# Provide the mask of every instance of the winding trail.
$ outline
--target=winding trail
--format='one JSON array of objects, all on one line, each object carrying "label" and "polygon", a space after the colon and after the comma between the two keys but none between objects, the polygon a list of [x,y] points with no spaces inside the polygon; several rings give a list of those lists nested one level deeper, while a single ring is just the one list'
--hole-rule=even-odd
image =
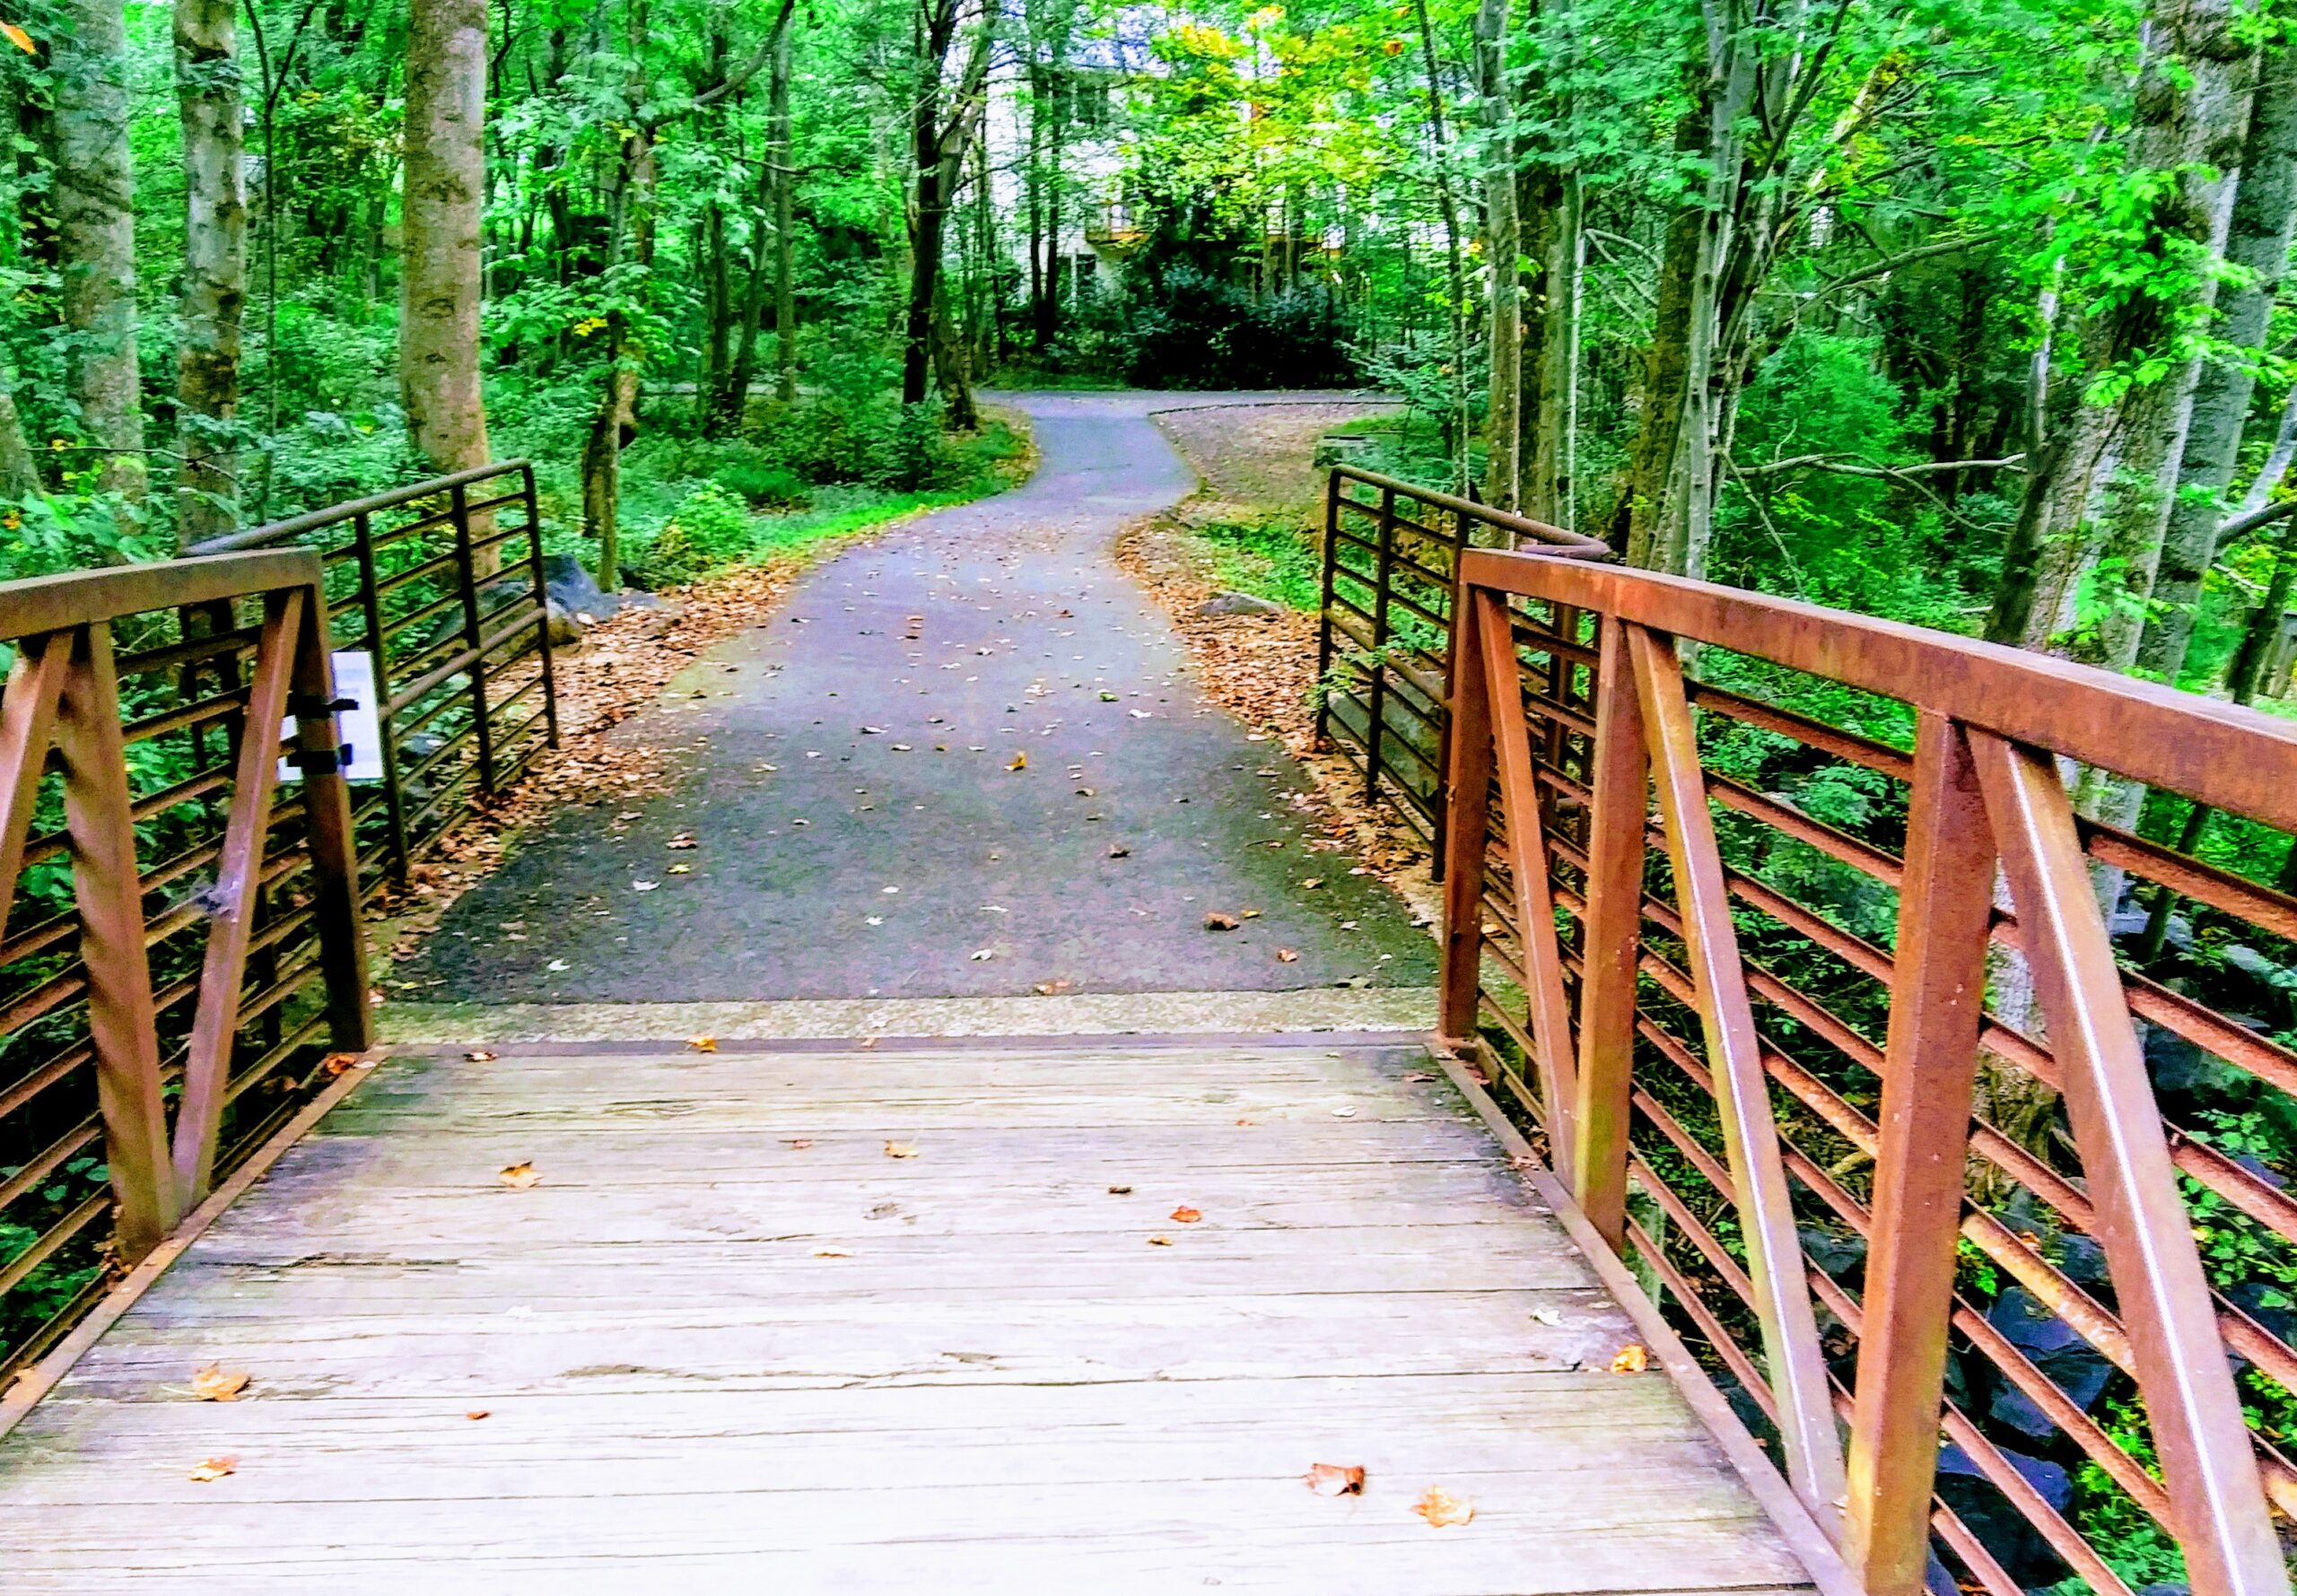
[{"label": "winding trail", "polygon": [[[1286,990],[1352,984],[1422,988],[1433,979],[1436,950],[1392,894],[1315,837],[1290,801],[1308,782],[1278,742],[1253,735],[1197,691],[1179,636],[1111,557],[1121,527],[1188,495],[1195,479],[1149,418],[1151,410],[1251,400],[1253,396],[1020,395],[1036,432],[1043,467],[1023,488],[903,525],[809,572],[773,622],[709,653],[622,734],[638,743],[686,746],[668,797],[627,807],[563,810],[454,910],[420,958],[401,969],[422,1002],[564,1004],[1025,995]],[[1208,930],[1213,912],[1239,917],[1237,930]]]}]

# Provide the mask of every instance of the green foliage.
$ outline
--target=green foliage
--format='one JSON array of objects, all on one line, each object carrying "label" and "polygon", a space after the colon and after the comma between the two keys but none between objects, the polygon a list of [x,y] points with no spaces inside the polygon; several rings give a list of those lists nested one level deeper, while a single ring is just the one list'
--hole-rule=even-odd
[{"label": "green foliage", "polygon": [[1221,519],[1194,525],[1191,529],[1198,546],[1205,554],[1210,574],[1219,588],[1275,601],[1295,610],[1314,611],[1320,601],[1321,570],[1318,545],[1296,522],[1279,514],[1244,519]]}]

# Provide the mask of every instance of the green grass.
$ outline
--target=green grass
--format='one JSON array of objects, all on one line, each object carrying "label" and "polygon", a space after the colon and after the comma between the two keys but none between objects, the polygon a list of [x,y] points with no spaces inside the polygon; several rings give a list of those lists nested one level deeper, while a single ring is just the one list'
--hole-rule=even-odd
[{"label": "green grass", "polygon": [[1248,519],[1222,519],[1192,528],[1192,536],[1206,561],[1210,577],[1218,587],[1273,601],[1299,611],[1314,611],[1321,599],[1320,554],[1313,537],[1294,521],[1279,514]]}]

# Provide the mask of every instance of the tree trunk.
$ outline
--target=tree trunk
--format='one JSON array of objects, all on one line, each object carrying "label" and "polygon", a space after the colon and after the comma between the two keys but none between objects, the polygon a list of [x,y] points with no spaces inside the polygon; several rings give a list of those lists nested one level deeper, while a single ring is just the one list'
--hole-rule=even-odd
[{"label": "tree trunk", "polygon": [[[912,257],[904,341],[903,401],[905,406],[924,402],[934,358],[936,317],[940,313],[941,263],[949,206],[986,84],[993,11],[974,39],[947,121],[943,119],[944,73],[957,29],[958,0],[925,0],[914,24],[918,59],[911,125],[913,167],[909,225]],[[961,381],[952,401],[969,409],[971,400]]]},{"label": "tree trunk", "polygon": [[2138,646],[2137,665],[2174,685],[2184,666],[2203,582],[2218,554],[2217,527],[2225,516],[2223,498],[2235,469],[2254,388],[2253,353],[2262,351],[2297,217],[2297,51],[2284,39],[2271,45],[2265,55],[2229,225],[2224,257],[2249,273],[2248,281],[2220,288],[2221,336],[2241,353],[2205,363],[2191,400],[2191,419],[2153,590],[2155,604]]},{"label": "tree trunk", "polygon": [[1488,503],[1512,511],[1521,498],[1519,409],[1522,378],[1522,320],[1518,265],[1520,248],[1515,164],[1507,123],[1511,112],[1506,74],[1508,0],[1483,0],[1474,22],[1477,83],[1488,144],[1484,180],[1488,281],[1487,307],[1489,364],[1488,440],[1483,496]]},{"label": "tree trunk", "polygon": [[21,502],[45,492],[36,459],[29,447],[13,396],[19,378],[12,362],[0,351],[0,500]]},{"label": "tree trunk", "polygon": [[240,397],[240,322],[246,287],[246,209],[242,153],[242,100],[233,0],[175,0],[173,31],[186,192],[185,252],[178,371],[178,446],[180,457],[177,500],[179,547],[231,529],[239,520],[235,440]]},{"label": "tree trunk", "polygon": [[1470,475],[1468,458],[1470,408],[1466,379],[1469,362],[1466,327],[1466,293],[1459,210],[1452,182],[1450,149],[1445,128],[1441,73],[1426,0],[1413,0],[1427,86],[1432,159],[1445,243],[1446,320],[1450,341],[1450,414],[1443,429],[1448,456],[1455,461],[1454,487],[1464,493]]},{"label": "tree trunk", "polygon": [[487,20],[484,0],[412,0],[409,26],[402,212],[403,301],[399,372],[410,442],[435,471],[445,473],[486,463],[490,455],[479,366],[480,242]]},{"label": "tree trunk", "polygon": [[1541,305],[1539,408],[1532,427],[1525,513],[1557,526],[1573,529],[1576,513],[1575,489],[1580,329],[1585,261],[1583,189],[1576,171],[1565,171],[1553,184],[1549,218],[1542,231],[1542,301]]},{"label": "tree trunk", "polygon": [[122,495],[132,519],[140,513],[148,483],[136,333],[136,261],[133,216],[134,173],[130,126],[133,69],[120,0],[72,0],[63,10],[68,24],[53,43],[49,77],[53,86],[57,222],[62,261],[61,315],[67,332],[67,383],[88,446],[99,452],[95,478],[101,488]]},{"label": "tree trunk", "polygon": [[783,0],[774,25],[769,81],[769,160],[772,167],[774,266],[774,317],[777,365],[777,396],[784,404],[794,402],[798,395],[797,321],[794,294],[794,194],[796,180],[790,106],[795,0]]},{"label": "tree trunk", "polygon": [[[2019,641],[2028,647],[2048,647],[2074,620],[2083,582],[2106,562],[2095,625],[2075,642],[2075,651],[2091,662],[2122,670],[2134,661],[2158,568],[2190,419],[2199,362],[2188,359],[2149,382],[2080,404],[2063,449],[2053,452],[2057,481],[2037,485],[2052,493],[2031,596],[1996,606],[2002,624],[2016,618]],[[2241,39],[2228,0],[2157,0],[2148,12],[2148,35],[2157,42],[2140,82],[2128,144],[2132,170],[2161,179],[2152,220],[2153,231],[2210,257],[2223,249],[2248,120],[2255,51]],[[2164,263],[2165,291],[2133,296],[2084,329],[2085,384],[2171,350],[2185,320],[2210,309],[2215,277],[2191,260]]]},{"label": "tree trunk", "polygon": [[[1634,567],[1650,569],[1657,554],[1668,473],[1681,418],[1690,321],[1690,286],[1698,258],[1702,219],[1698,206],[1686,205],[1671,214],[1664,240],[1655,293],[1655,321],[1642,374],[1640,411],[1623,501],[1613,519],[1612,540]],[[1693,111],[1679,123],[1676,149],[1685,153],[1697,149],[1705,118]]]}]

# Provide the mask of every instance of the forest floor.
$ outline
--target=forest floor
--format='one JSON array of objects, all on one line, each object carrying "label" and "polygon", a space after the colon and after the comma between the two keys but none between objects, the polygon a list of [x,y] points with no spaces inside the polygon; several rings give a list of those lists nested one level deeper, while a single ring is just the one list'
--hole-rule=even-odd
[{"label": "forest floor", "polygon": [[[502,867],[459,901],[391,980],[398,999],[551,1004],[1087,992],[1286,990],[1340,985],[1425,989],[1435,949],[1372,865],[1355,862],[1355,827],[1330,813],[1320,781],[1271,747],[1280,736],[1224,714],[1227,671],[1204,667],[1110,556],[1121,526],[1185,496],[1191,475],[1147,417],[1168,395],[1025,395],[1044,463],[1026,488],[915,519],[808,570],[779,591],[773,623],[681,654],[686,667],[650,706],[608,737],[607,765],[636,748],[648,756],[638,780],[555,812],[520,838]],[[1313,641],[1286,644],[1313,671]]]},{"label": "forest floor", "polygon": [[1343,424],[1393,412],[1393,400],[1281,400],[1262,404],[1165,409],[1153,414],[1158,426],[1203,481],[1209,495],[1265,513],[1301,511],[1318,517],[1324,492],[1324,471],[1314,463],[1317,446],[1326,433]]}]

